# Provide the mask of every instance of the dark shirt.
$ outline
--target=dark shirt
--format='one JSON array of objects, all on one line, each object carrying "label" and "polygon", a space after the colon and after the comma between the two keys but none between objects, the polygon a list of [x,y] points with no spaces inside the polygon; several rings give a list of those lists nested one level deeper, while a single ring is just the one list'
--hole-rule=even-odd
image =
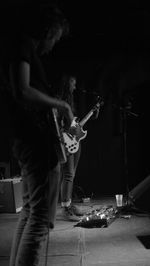
[{"label": "dark shirt", "polygon": [[27,138],[31,139],[31,137],[35,138],[35,132],[37,136],[37,134],[45,130],[47,125],[47,114],[48,110],[42,110],[40,106],[32,102],[32,103],[22,100],[21,92],[19,88],[18,82],[19,64],[23,61],[29,63],[30,67],[30,85],[41,91],[45,93],[50,94],[48,84],[42,64],[40,59],[36,51],[32,40],[26,36],[21,37],[15,44],[14,50],[13,48],[11,55],[10,62],[12,66],[12,73],[13,73],[11,81],[12,94],[14,95],[13,110],[12,112],[14,120],[15,131],[17,136],[21,138]]},{"label": "dark shirt", "polygon": [[49,150],[51,150],[51,158],[53,157],[56,162],[56,156],[54,148],[54,144],[56,140],[55,134],[55,128],[54,121],[52,115],[51,110],[43,109],[37,104],[28,102],[23,100],[22,97],[21,92],[19,88],[18,81],[19,64],[24,61],[30,64],[30,85],[41,91],[45,93],[50,94],[48,85],[42,63],[35,49],[34,44],[32,40],[26,36],[24,36],[17,41],[12,48],[10,60],[10,64],[12,67],[12,77],[10,80],[11,89],[12,89],[13,100],[11,104],[11,113],[13,121],[14,131],[14,138],[26,144],[39,152],[40,148],[44,151],[45,147],[49,147]]}]

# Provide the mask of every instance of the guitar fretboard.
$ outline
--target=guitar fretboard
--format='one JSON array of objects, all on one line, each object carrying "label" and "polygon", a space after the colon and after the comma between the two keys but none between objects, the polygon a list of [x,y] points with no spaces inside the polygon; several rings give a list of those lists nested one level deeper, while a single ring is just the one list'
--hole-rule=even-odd
[{"label": "guitar fretboard", "polygon": [[93,114],[96,109],[100,108],[100,103],[97,103],[94,108],[89,111],[89,112],[79,123],[79,124],[82,128],[84,125],[90,118]]},{"label": "guitar fretboard", "polygon": [[92,109],[79,123],[82,128],[84,125],[90,118],[93,114],[94,111]]}]

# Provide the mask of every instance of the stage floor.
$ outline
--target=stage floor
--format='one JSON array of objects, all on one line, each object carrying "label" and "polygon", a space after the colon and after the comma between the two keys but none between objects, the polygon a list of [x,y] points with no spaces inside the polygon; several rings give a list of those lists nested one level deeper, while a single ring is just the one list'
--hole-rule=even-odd
[{"label": "stage floor", "polygon": [[[48,261],[46,265],[57,266],[99,266],[150,266],[150,216],[145,213],[133,213],[123,216],[120,215],[114,219],[106,228],[100,227],[93,228],[75,227],[77,222],[64,221],[61,212],[60,204],[58,204],[56,224],[55,229],[49,233]],[[9,259],[10,251],[13,235],[19,214],[15,214],[0,213],[0,266],[9,266]],[[93,200],[89,203],[76,203],[87,212],[91,211],[92,209],[96,210],[104,206],[108,206],[110,205],[115,206],[115,200],[111,197],[102,198]],[[44,266],[45,257],[45,247],[44,247],[41,258],[40,266]]]}]

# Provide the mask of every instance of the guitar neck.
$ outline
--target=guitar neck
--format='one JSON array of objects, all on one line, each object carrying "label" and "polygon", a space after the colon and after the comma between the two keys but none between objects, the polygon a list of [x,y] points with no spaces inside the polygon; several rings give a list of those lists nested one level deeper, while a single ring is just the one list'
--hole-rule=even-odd
[{"label": "guitar neck", "polygon": [[92,109],[79,123],[79,124],[82,128],[84,125],[90,118],[93,114],[94,111]]}]

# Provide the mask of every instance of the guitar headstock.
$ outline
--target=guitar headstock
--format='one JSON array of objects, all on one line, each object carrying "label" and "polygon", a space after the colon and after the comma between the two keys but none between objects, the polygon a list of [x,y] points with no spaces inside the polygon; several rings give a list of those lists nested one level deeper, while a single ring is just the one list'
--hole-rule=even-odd
[{"label": "guitar headstock", "polygon": [[97,102],[94,107],[93,109],[95,110],[101,108],[99,107],[104,106],[104,101],[102,97],[98,96],[97,98]]}]

